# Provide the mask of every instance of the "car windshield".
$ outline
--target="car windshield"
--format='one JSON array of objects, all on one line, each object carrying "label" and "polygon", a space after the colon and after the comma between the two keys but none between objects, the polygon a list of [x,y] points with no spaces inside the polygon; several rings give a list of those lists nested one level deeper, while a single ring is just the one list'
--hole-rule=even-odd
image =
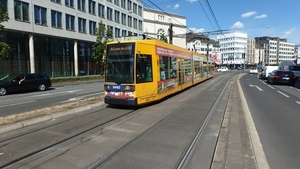
[{"label": "car windshield", "polygon": [[114,82],[118,84],[125,83],[134,83],[133,73],[134,57],[134,43],[123,43],[119,44],[112,44],[107,46],[106,67],[106,82]]}]

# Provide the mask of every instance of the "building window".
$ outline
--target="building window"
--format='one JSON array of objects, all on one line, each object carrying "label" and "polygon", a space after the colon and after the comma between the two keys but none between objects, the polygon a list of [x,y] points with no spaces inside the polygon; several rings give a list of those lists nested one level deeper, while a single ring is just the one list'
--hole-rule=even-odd
[{"label": "building window", "polygon": [[105,18],[105,6],[101,4],[98,4],[98,16],[102,18]]},{"label": "building window", "polygon": [[119,6],[119,0],[114,0],[114,4],[118,6]]},{"label": "building window", "polygon": [[47,24],[46,17],[46,12],[47,12],[46,8],[40,7],[35,5],[34,7],[34,11],[35,21],[36,24],[45,25]]},{"label": "building window", "polygon": [[96,22],[92,21],[89,21],[89,32],[91,35],[95,35],[96,33]]},{"label": "building window", "polygon": [[57,3],[61,3],[61,0],[50,0],[53,2]]},{"label": "building window", "polygon": [[115,28],[115,36],[116,38],[120,37],[120,29],[119,28]]},{"label": "building window", "polygon": [[69,7],[74,7],[74,0],[65,0],[65,5]]},{"label": "building window", "polygon": [[85,0],[78,0],[78,10],[83,11],[85,11]]},{"label": "building window", "polygon": [[89,0],[89,13],[95,15],[95,3],[96,5],[95,1]]},{"label": "building window", "polygon": [[126,9],[126,0],[121,0],[121,7],[124,9]]},{"label": "building window", "polygon": [[138,15],[141,16],[142,16],[142,6],[138,6]]},{"label": "building window", "polygon": [[29,22],[29,4],[27,3],[15,0],[14,3],[14,11],[15,19],[21,21],[25,21]]},{"label": "building window", "polygon": [[108,2],[112,2],[112,0],[107,0]]},{"label": "building window", "polygon": [[113,20],[112,16],[112,12],[113,10],[111,8],[107,7],[107,19],[111,21]]},{"label": "building window", "polygon": [[62,28],[61,19],[62,13],[60,12],[56,12],[58,11],[51,10],[51,19],[52,27],[58,28]]},{"label": "building window", "polygon": [[116,23],[120,23],[119,20],[120,16],[120,12],[115,10],[115,21]]},{"label": "building window", "polygon": [[130,16],[128,16],[128,22],[127,26],[130,27],[132,27],[132,17]]},{"label": "building window", "polygon": [[78,18],[78,31],[82,33],[86,33],[86,19],[80,18]]},{"label": "building window", "polygon": [[121,17],[122,20],[121,21],[123,25],[126,25],[126,14],[122,13],[122,19]]},{"label": "building window", "polygon": [[71,16],[73,15],[66,14],[66,30],[76,31],[75,30],[75,16]]},{"label": "building window", "polygon": [[137,19],[135,17],[133,20],[133,26],[136,30],[137,28]]},{"label": "building window", "polygon": [[126,30],[122,30],[122,36],[125,37],[126,37],[127,30],[126,32]]},{"label": "building window", "polygon": [[6,9],[8,8],[7,5],[7,0],[1,0],[2,6],[5,12],[9,11]]},{"label": "building window", "polygon": [[133,3],[133,13],[137,14],[137,4],[135,3]]},{"label": "building window", "polygon": [[128,11],[132,10],[132,1],[131,0],[127,0],[127,9]]},{"label": "building window", "polygon": [[143,30],[142,23],[141,19],[140,21],[139,19],[139,25],[138,29],[141,30]]}]

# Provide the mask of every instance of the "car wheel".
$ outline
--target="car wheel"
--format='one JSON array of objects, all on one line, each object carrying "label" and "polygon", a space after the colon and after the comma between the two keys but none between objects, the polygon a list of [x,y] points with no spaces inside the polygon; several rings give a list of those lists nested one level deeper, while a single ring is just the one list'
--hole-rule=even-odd
[{"label": "car wheel", "polygon": [[39,92],[40,91],[44,91],[46,88],[45,84],[40,84],[38,87]]},{"label": "car wheel", "polygon": [[7,92],[6,88],[2,87],[0,87],[0,96],[5,95]]}]

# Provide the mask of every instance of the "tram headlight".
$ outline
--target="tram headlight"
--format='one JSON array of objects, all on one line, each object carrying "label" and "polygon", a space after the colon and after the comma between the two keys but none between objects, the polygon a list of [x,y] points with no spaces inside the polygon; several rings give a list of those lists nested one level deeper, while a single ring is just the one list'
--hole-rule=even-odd
[{"label": "tram headlight", "polygon": [[109,85],[104,84],[106,85],[104,85],[104,90],[107,91],[109,91]]},{"label": "tram headlight", "polygon": [[125,91],[135,91],[135,86],[133,85],[126,85],[125,87]]}]

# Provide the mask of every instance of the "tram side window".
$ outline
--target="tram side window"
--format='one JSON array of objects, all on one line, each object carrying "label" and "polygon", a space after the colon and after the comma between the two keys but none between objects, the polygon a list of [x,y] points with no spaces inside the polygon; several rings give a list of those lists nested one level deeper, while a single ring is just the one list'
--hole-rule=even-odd
[{"label": "tram side window", "polygon": [[201,71],[200,66],[200,61],[195,61],[195,70],[196,74],[200,74]]},{"label": "tram side window", "polygon": [[160,56],[159,59],[160,57],[160,80],[165,80],[169,79],[169,73],[170,61],[169,57]]},{"label": "tram side window", "polygon": [[152,56],[150,55],[138,54],[136,57],[136,81],[137,83],[152,82],[153,80],[152,62]]},{"label": "tram side window", "polygon": [[170,74],[170,78],[177,78],[177,68],[178,70],[177,62],[177,58],[173,57],[170,58],[171,60]]}]

